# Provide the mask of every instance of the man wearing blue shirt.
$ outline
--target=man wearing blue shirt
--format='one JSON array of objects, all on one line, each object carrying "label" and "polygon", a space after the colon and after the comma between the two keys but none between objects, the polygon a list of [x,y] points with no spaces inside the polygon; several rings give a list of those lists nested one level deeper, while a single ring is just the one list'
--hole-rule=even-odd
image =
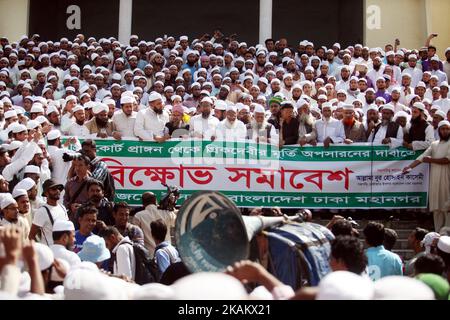
[{"label": "man wearing blue shirt", "polygon": [[159,219],[150,223],[151,233],[156,245],[155,250],[155,260],[162,275],[170,265],[180,261],[179,253],[176,248],[171,245],[170,242],[165,240],[168,231],[165,222],[161,219]]},{"label": "man wearing blue shirt", "polygon": [[385,249],[383,245],[384,235],[384,226],[380,223],[370,221],[364,230],[364,235],[369,248],[365,251],[368,259],[368,274],[373,281],[379,280],[380,278],[393,275],[403,275],[402,266],[402,261],[398,255]]},{"label": "man wearing blue shirt", "polygon": [[97,222],[97,217],[98,211],[95,207],[91,206],[82,206],[78,211],[78,215],[79,229],[75,233],[75,237],[74,252],[77,253],[83,248],[83,244],[87,238],[93,234],[92,232],[96,226]]}]

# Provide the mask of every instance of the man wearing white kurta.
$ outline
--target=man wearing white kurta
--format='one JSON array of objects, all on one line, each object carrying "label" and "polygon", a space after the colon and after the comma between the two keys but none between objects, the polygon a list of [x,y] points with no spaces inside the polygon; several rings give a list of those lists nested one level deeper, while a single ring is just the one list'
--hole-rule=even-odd
[{"label": "man wearing white kurta", "polygon": [[135,101],[134,96],[126,95],[122,94],[121,101],[120,99],[122,109],[115,112],[112,118],[113,124],[121,138],[135,137],[134,133],[134,129],[136,118],[137,112],[133,111],[133,105]]},{"label": "man wearing white kurta", "polygon": [[402,128],[396,123],[392,121],[394,114],[394,107],[389,104],[383,106],[381,113],[382,115],[382,122],[377,125],[370,135],[368,141],[377,144],[381,144],[388,145],[391,149],[401,147],[403,142],[403,132]]},{"label": "man wearing white kurta", "polygon": [[233,105],[229,105],[226,109],[226,118],[219,123],[216,128],[216,136],[218,140],[225,141],[229,141],[244,140],[246,136],[246,127],[243,122],[237,119],[237,108]]},{"label": "man wearing white kurta", "polygon": [[134,127],[134,134],[142,140],[147,141],[154,141],[161,142],[165,141],[167,137],[164,133],[165,124],[169,121],[169,114],[164,109],[162,96],[156,92],[152,92],[149,97],[148,101],[149,103],[149,107],[138,112],[136,116],[136,119]]},{"label": "man wearing white kurta", "polygon": [[450,227],[450,138],[450,121],[441,121],[438,126],[440,140],[432,142],[430,147],[409,166],[407,166],[402,172],[407,173],[421,163],[430,163],[429,188],[429,209],[433,212],[435,231],[439,232],[441,228],[445,226]]},{"label": "man wearing white kurta", "polygon": [[220,121],[215,117],[213,116],[212,109],[213,102],[211,98],[206,97],[201,100],[199,110],[201,114],[191,117],[189,127],[191,137],[198,138],[206,140],[215,139],[215,134],[216,128]]},{"label": "man wearing white kurta", "polygon": [[324,103],[322,106],[322,112],[323,118],[316,121],[315,125],[317,132],[317,142],[322,143],[343,143],[346,137],[344,128],[342,122],[338,120],[331,117],[332,111],[332,107],[330,103]]}]

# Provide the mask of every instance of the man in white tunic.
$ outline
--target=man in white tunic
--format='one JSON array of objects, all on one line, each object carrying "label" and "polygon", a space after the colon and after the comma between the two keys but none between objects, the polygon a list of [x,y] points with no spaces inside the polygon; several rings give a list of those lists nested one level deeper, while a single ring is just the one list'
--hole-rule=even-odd
[{"label": "man in white tunic", "polygon": [[330,143],[343,143],[346,137],[344,127],[341,121],[331,117],[332,113],[332,105],[329,103],[324,103],[322,106],[322,112],[323,118],[316,121],[317,139],[318,143],[324,143],[324,147],[328,147]]},{"label": "man in white tunic", "polygon": [[169,136],[164,134],[165,125],[169,120],[169,114],[164,110],[163,99],[161,95],[156,92],[152,92],[148,99],[149,104],[149,108],[143,109],[137,113],[134,128],[134,134],[142,140],[145,141],[152,141],[163,142],[171,136]]},{"label": "man in white tunic", "polygon": [[422,162],[431,164],[429,182],[429,209],[433,212],[435,231],[439,232],[441,228],[445,226],[450,227],[450,138],[450,121],[441,121],[438,125],[440,140],[432,142],[430,147],[410,165],[403,169],[403,173],[408,173]]},{"label": "man in white tunic", "polygon": [[199,110],[201,114],[194,116],[190,119],[189,127],[190,133],[192,137],[206,140],[215,139],[215,134],[216,128],[220,121],[215,117],[213,115],[212,109],[213,103],[212,98],[206,97],[201,100]]},{"label": "man in white tunic", "polygon": [[218,140],[225,141],[232,141],[241,140],[245,139],[246,133],[246,127],[243,122],[237,119],[237,107],[234,105],[229,105],[226,109],[226,118],[219,123],[216,128],[216,136]]},{"label": "man in white tunic", "polygon": [[133,111],[133,105],[135,102],[134,96],[130,95],[122,94],[121,101],[120,99],[121,105],[121,110],[116,111],[113,116],[112,119],[115,129],[116,127],[116,132],[114,132],[114,137],[117,139],[135,137],[134,133],[134,129],[136,118],[137,112]]}]

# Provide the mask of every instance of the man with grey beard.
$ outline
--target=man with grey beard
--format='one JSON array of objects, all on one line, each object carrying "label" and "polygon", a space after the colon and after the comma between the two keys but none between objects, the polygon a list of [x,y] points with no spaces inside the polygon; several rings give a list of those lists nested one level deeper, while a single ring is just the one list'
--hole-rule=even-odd
[{"label": "man with grey beard", "polygon": [[299,124],[299,142],[300,146],[304,146],[306,144],[317,145],[317,139],[316,141],[317,136],[315,128],[315,121],[314,117],[310,114],[309,105],[307,101],[303,99],[299,99],[297,103],[297,108]]},{"label": "man with grey beard", "polygon": [[377,124],[368,139],[369,142],[373,142],[375,144],[381,144],[388,145],[392,148],[396,148],[401,146],[403,142],[403,130],[400,125],[393,121],[394,113],[394,106],[390,104],[382,106],[381,114],[382,116],[381,123]]},{"label": "man with grey beard", "polygon": [[279,140],[279,137],[274,126],[268,122],[265,117],[265,110],[263,106],[256,104],[254,110],[254,116],[252,120],[246,126],[247,130],[247,134],[246,139],[252,140],[257,143],[267,143],[278,144]]}]

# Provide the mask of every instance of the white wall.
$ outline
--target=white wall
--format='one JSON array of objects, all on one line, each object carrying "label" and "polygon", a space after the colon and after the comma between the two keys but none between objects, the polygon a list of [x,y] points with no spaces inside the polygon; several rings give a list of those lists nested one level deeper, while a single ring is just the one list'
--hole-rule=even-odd
[{"label": "white wall", "polygon": [[0,0],[0,10],[1,14],[0,23],[0,35],[8,38],[10,42],[18,41],[22,35],[28,34],[28,16],[29,0]]}]

